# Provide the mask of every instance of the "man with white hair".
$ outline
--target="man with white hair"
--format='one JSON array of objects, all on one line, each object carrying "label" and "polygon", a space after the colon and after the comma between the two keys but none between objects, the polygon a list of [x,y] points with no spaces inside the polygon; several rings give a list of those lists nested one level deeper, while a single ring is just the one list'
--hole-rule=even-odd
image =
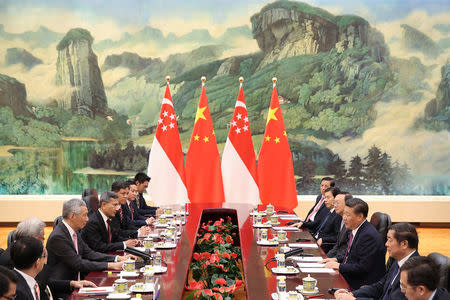
[{"label": "man with white hair", "polygon": [[56,278],[70,280],[74,280],[82,278],[89,272],[109,269],[118,270],[122,270],[123,261],[131,257],[130,255],[120,256],[110,255],[93,251],[89,247],[83,240],[79,231],[84,228],[88,220],[88,210],[84,201],[80,199],[72,199],[64,202],[62,213],[63,220],[55,227],[47,242],[48,258],[48,264],[51,270],[51,277]]}]

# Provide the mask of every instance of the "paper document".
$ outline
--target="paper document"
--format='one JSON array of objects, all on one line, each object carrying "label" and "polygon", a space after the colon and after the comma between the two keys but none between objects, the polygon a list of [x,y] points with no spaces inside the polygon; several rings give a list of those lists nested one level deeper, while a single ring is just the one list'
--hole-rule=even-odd
[{"label": "paper document", "polygon": [[318,245],[314,243],[289,243],[288,246],[292,248],[304,248],[304,249],[308,248],[313,249],[317,249],[318,247]]},{"label": "paper document", "polygon": [[300,220],[300,218],[294,214],[291,214],[287,215],[276,215],[282,220]]},{"label": "paper document", "polygon": [[324,268],[325,264],[317,263],[307,263],[299,262],[301,263],[297,263],[298,267],[303,268]]},{"label": "paper document", "polygon": [[333,269],[329,268],[300,268],[301,272],[306,274],[315,273],[327,273],[334,274],[336,273]]},{"label": "paper document", "polygon": [[304,262],[317,262],[322,260],[323,258],[318,256],[312,257],[294,256],[293,256],[289,258],[295,261]]},{"label": "paper document", "polygon": [[85,288],[81,288],[78,292],[78,294],[100,295],[107,294],[114,292],[114,288],[111,286],[101,286],[103,287],[98,287],[94,288],[94,287]]},{"label": "paper document", "polygon": [[278,230],[291,231],[298,231],[300,230],[296,227],[286,226],[274,226],[276,227],[272,227],[272,229],[278,231]]}]

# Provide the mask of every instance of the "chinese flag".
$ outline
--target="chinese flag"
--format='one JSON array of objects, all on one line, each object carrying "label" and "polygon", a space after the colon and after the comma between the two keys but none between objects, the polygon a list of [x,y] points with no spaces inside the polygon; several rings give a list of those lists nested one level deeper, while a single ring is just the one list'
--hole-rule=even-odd
[{"label": "chinese flag", "polygon": [[183,204],[188,202],[187,191],[185,181],[184,159],[182,151],[175,112],[169,87],[169,80],[168,78],[164,97],[162,102],[161,109],[156,131],[149,158],[148,174],[151,178],[149,185],[149,191],[153,201],[158,205]]},{"label": "chinese flag", "polygon": [[293,209],[298,205],[297,198],[293,166],[292,157],[288,142],[287,135],[285,128],[275,83],[274,83],[265,132],[258,159],[258,181],[261,201],[265,205],[270,204],[274,205],[277,209]]},{"label": "chinese flag", "polygon": [[225,145],[222,157],[222,171],[225,196],[225,201],[229,203],[248,203],[254,205],[259,203],[259,192],[257,182],[257,174],[255,153],[252,141],[249,121],[241,82],[238,96],[236,102],[234,113],[230,126],[228,137]]},{"label": "chinese flag", "polygon": [[188,191],[188,195],[191,203],[214,203],[220,206],[224,200],[224,195],[219,154],[216,142],[215,135],[211,118],[205,91],[204,83],[202,83],[202,88],[190,143],[188,151],[186,155],[186,176]]}]

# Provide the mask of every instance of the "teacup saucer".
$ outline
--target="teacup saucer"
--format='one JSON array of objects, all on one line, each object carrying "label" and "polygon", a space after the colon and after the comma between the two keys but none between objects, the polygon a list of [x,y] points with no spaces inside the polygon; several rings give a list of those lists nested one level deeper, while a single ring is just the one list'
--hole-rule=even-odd
[{"label": "teacup saucer", "polygon": [[296,290],[303,294],[307,295],[311,295],[319,293],[319,290],[316,286],[314,291],[304,291],[303,289],[303,285],[298,285],[296,288]]}]

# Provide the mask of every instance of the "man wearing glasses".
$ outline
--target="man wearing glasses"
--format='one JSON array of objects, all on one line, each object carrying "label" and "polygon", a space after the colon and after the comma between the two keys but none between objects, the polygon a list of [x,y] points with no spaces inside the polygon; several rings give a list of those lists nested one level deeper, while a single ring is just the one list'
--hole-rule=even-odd
[{"label": "man wearing glasses", "polygon": [[0,266],[0,300],[14,300],[16,296],[16,292],[17,278],[16,274],[14,272],[3,266]]},{"label": "man wearing glasses", "polygon": [[439,278],[439,268],[429,257],[418,256],[412,257],[407,261],[406,261],[400,269],[400,284],[401,292],[405,295],[408,300],[446,300],[450,299],[450,296],[448,292],[445,288],[438,288]]}]

